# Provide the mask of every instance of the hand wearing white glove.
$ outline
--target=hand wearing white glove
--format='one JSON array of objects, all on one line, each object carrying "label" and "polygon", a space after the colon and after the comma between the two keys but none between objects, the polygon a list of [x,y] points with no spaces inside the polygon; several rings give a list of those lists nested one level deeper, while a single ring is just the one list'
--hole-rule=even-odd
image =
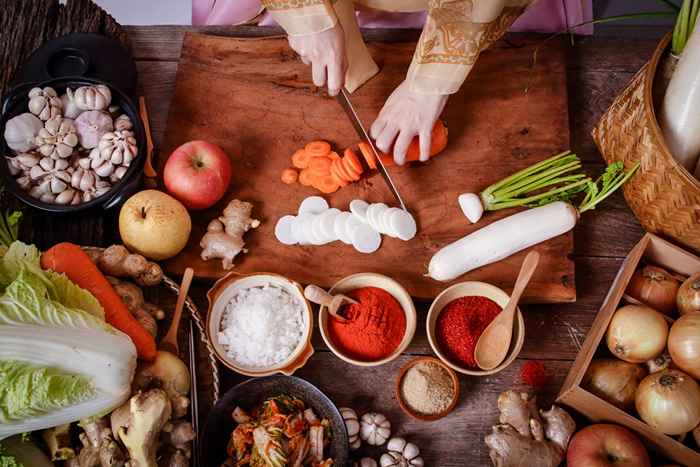
[{"label": "hand wearing white glove", "polygon": [[443,110],[449,95],[437,94],[422,94],[412,91],[408,82],[404,80],[390,95],[371,128],[370,133],[380,151],[388,153],[394,142],[394,160],[399,165],[404,165],[406,153],[414,136],[419,135],[420,161],[426,162],[429,158],[431,143],[431,134],[433,127]]},{"label": "hand wearing white glove", "polygon": [[303,62],[312,67],[312,78],[315,85],[319,87],[327,86],[329,95],[336,96],[344,85],[347,62],[345,48],[344,32],[339,23],[332,28],[321,32],[298,36],[289,36],[288,40],[292,49],[299,54]]}]

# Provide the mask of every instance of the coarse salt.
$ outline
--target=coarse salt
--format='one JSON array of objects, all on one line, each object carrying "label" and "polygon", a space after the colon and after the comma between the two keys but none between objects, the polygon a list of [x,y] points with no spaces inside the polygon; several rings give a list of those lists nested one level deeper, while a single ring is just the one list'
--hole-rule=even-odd
[{"label": "coarse salt", "polygon": [[238,291],[226,306],[218,335],[218,342],[226,349],[227,356],[242,366],[253,368],[269,368],[282,362],[292,354],[301,341],[306,325],[303,302],[282,288],[269,284],[262,287],[253,287]]}]

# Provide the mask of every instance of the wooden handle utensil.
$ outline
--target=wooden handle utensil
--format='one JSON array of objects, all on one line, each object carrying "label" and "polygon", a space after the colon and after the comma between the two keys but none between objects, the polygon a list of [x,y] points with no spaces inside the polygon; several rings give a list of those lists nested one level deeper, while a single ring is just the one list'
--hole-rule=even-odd
[{"label": "wooden handle utensil", "polygon": [[315,285],[311,284],[304,289],[304,295],[309,301],[326,307],[331,315],[335,318],[341,321],[346,321],[348,320],[337,312],[343,306],[347,304],[355,304],[359,303],[355,300],[342,294],[332,295],[323,289]]},{"label": "wooden handle utensil", "polygon": [[193,277],[194,272],[193,269],[188,267],[184,271],[175,308],[173,312],[171,323],[169,328],[166,334],[160,343],[159,348],[162,350],[167,351],[175,355],[179,355],[178,336],[179,325],[183,309]]}]

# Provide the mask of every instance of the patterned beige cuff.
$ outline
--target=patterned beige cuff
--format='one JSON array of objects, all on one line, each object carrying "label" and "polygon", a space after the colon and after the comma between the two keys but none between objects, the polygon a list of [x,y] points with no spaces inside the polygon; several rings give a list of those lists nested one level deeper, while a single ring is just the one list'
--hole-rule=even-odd
[{"label": "patterned beige cuff", "polygon": [[330,0],[262,0],[263,7],[264,5],[278,24],[291,36],[305,35],[324,31],[333,28],[338,22]]}]

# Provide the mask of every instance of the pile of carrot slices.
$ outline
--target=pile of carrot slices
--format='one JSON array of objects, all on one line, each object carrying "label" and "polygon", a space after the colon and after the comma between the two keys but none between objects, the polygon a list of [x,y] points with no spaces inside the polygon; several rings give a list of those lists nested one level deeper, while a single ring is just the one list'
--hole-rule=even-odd
[{"label": "pile of carrot slices", "polygon": [[[366,170],[373,170],[377,168],[377,159],[368,144],[364,142],[358,144],[361,157],[351,148],[345,149],[342,156],[335,152],[327,141],[320,140],[310,142],[303,148],[296,151],[292,157],[293,168],[285,168],[281,174],[281,181],[287,184],[293,184],[297,182],[304,186],[311,186],[325,194],[333,193],[339,189],[359,180]],[[441,152],[445,149],[448,139],[446,126],[439,120],[433,129],[431,142],[430,157],[434,156]],[[406,162],[419,161],[419,142],[417,136],[411,143],[407,151]],[[393,158],[390,154],[378,154],[385,166],[391,166],[395,165]]]}]

